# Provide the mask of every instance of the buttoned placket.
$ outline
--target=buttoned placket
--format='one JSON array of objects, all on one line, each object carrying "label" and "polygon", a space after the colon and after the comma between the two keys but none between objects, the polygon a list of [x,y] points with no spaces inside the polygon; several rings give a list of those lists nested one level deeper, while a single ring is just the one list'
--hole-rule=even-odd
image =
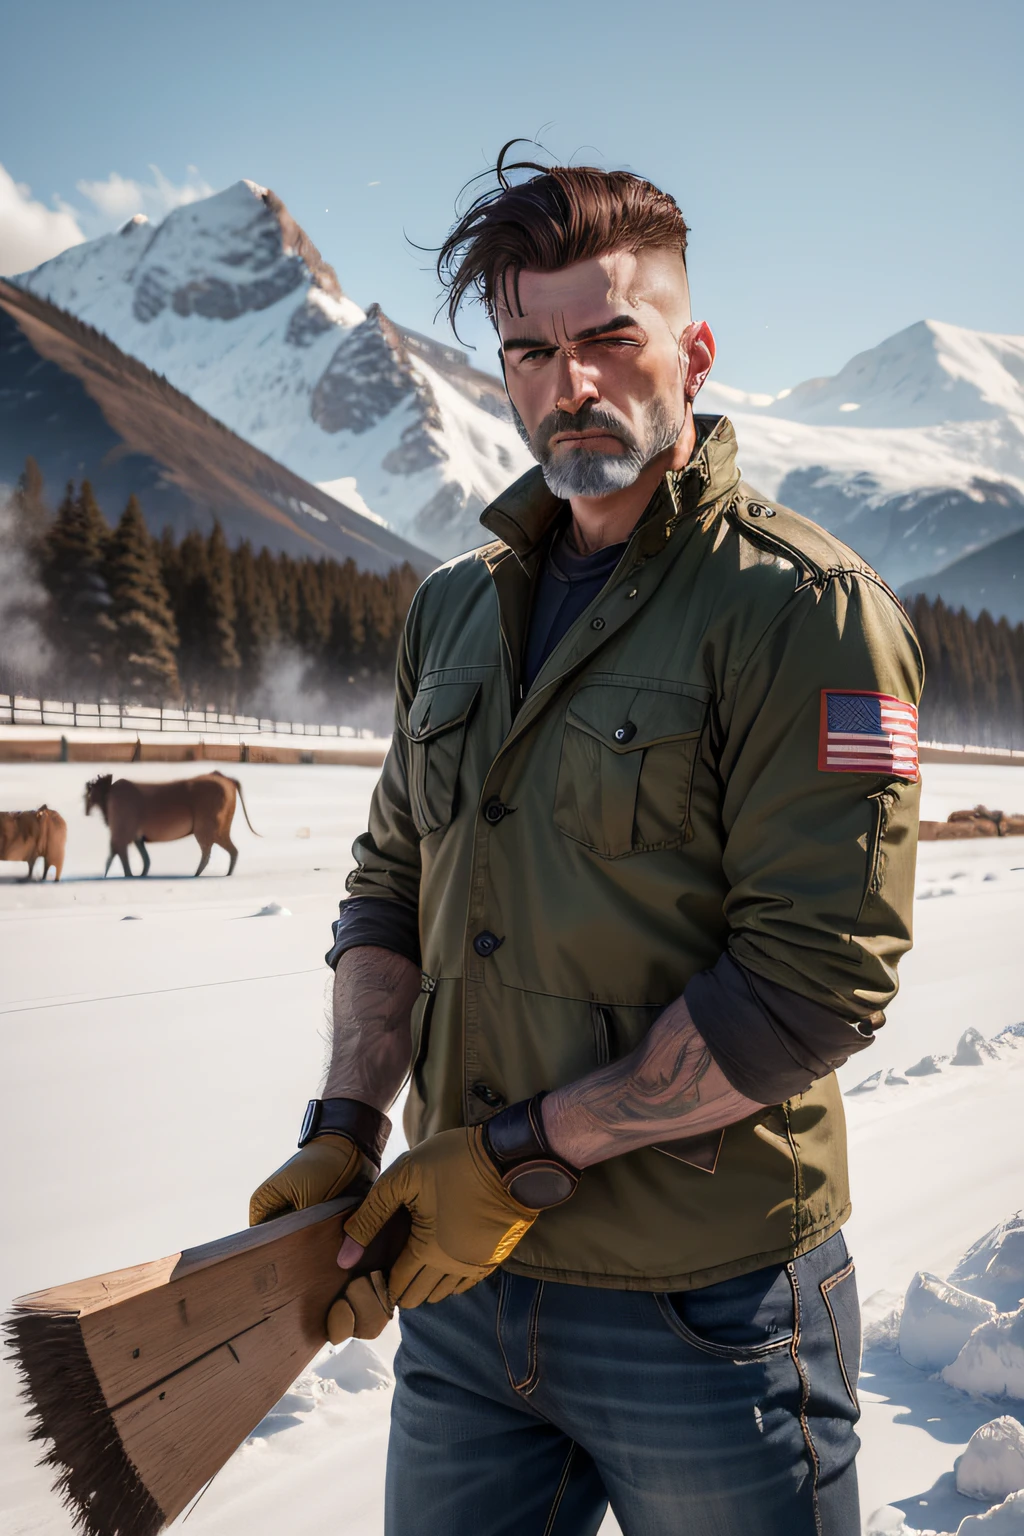
[{"label": "buttoned placket", "polygon": [[601,611],[581,615],[543,664],[528,695],[519,702],[515,697],[519,682],[517,657],[522,655],[531,583],[539,562],[542,539],[521,556],[510,549],[502,552],[491,567],[497,597],[507,681],[512,697],[512,724],[483,781],[475,819],[469,897],[464,935],[463,1036],[463,1112],[467,1124],[479,1123],[494,1112],[489,1097],[497,1092],[484,1079],[480,1051],[480,989],[488,966],[506,936],[494,933],[487,911],[490,838],[501,833],[501,818],[493,822],[481,810],[490,802],[504,803],[503,780],[511,754],[552,703],[566,679],[581,668],[645,607],[690,538],[699,513],[707,513],[730,495],[735,485],[714,489],[704,464],[663,480],[657,494],[661,501],[633,533],[619,566],[595,601]]}]

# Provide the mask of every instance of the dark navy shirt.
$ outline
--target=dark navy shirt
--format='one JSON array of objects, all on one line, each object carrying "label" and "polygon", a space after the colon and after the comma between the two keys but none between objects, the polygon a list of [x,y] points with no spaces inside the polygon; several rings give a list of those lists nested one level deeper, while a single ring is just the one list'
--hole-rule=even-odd
[{"label": "dark navy shirt", "polygon": [[599,594],[616,568],[626,547],[624,542],[584,555],[577,553],[569,544],[564,531],[556,536],[538,577],[527,634],[522,677],[524,693],[530,689],[545,661],[576,620]]}]

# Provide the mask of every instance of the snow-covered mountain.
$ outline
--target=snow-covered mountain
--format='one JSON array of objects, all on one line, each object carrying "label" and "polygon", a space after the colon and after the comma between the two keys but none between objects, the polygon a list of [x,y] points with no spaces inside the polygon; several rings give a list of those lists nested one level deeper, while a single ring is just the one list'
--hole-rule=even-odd
[{"label": "snow-covered mountain", "polygon": [[[89,322],[274,459],[427,550],[445,557],[480,542],[479,510],[531,462],[513,426],[500,380],[471,366],[466,354],[399,326],[374,305],[364,311],[343,293],[336,276],[275,195],[249,181],[174,211],[157,228],[138,217],[118,233],[73,248],[17,280],[21,285]],[[711,381],[700,398],[700,409],[727,411],[737,427],[741,464],[748,481],[833,530],[872,561],[895,587],[928,576],[1024,527],[1024,337],[987,335],[935,321],[921,321],[852,359],[834,378],[809,380],[772,398]]]},{"label": "snow-covered mountain", "polygon": [[811,380],[777,396],[753,395],[711,382],[701,395],[702,407],[727,411],[736,425],[744,474],[760,489],[822,523],[869,559],[895,587],[928,575],[1024,527],[1024,337],[988,335],[934,321],[922,321],[858,355],[833,378]]},{"label": "snow-covered mountain", "polygon": [[429,551],[446,554],[479,542],[478,511],[529,464],[498,380],[471,367],[465,354],[395,325],[374,305],[365,311],[344,294],[335,274],[273,192],[243,180],[213,196],[174,210],[155,228],[139,215],[117,233],[74,247],[16,280],[22,286],[90,323],[273,458]]}]

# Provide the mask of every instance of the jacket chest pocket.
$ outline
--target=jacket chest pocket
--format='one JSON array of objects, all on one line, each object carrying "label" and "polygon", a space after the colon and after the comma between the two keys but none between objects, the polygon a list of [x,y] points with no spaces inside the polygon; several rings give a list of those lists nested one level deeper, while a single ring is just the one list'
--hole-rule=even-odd
[{"label": "jacket chest pocket", "polygon": [[409,793],[411,814],[421,837],[448,826],[457,812],[458,785],[467,724],[481,687],[475,680],[429,684],[419,689],[410,706],[406,731],[409,757]]},{"label": "jacket chest pocket", "polygon": [[613,858],[628,854],[679,847],[689,837],[688,818],[693,772],[711,692],[695,686],[681,694],[614,680],[589,683],[576,692],[568,706],[555,794],[554,822],[562,833],[604,857]]}]

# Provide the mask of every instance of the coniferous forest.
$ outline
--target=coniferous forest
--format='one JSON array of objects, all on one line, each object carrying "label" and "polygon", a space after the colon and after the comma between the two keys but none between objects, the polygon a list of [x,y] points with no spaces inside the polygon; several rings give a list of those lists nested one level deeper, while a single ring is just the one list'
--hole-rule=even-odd
[{"label": "coniferous forest", "polygon": [[[7,510],[0,668],[0,692],[34,692],[83,702],[104,699],[140,704],[188,704],[244,713],[383,726],[389,713],[392,675],[401,628],[419,578],[409,565],[397,567],[385,576],[360,571],[352,561],[292,557],[243,544],[229,548],[217,523],[209,534],[191,530],[178,541],[169,530],[154,539],[134,495],[111,526],[87,482],[68,486],[55,513],[48,510],[40,470],[29,458]],[[927,679],[921,712],[921,739],[1024,748],[1024,625],[953,609],[919,595],[908,606],[925,656]]]},{"label": "coniferous forest", "polygon": [[376,723],[355,717],[390,691],[399,635],[419,577],[405,564],[381,576],[329,558],[296,558],[243,543],[231,550],[216,522],[209,534],[189,530],[179,541],[168,528],[156,539],[148,530],[137,497],[131,496],[112,527],[87,481],[68,485],[55,513],[47,510],[40,472],[29,459],[10,502],[6,543],[20,577],[4,596],[4,631],[21,638],[13,650],[0,637],[0,692],[35,692],[75,701],[112,700],[146,705],[176,704],[310,720],[326,709],[325,722]]}]

